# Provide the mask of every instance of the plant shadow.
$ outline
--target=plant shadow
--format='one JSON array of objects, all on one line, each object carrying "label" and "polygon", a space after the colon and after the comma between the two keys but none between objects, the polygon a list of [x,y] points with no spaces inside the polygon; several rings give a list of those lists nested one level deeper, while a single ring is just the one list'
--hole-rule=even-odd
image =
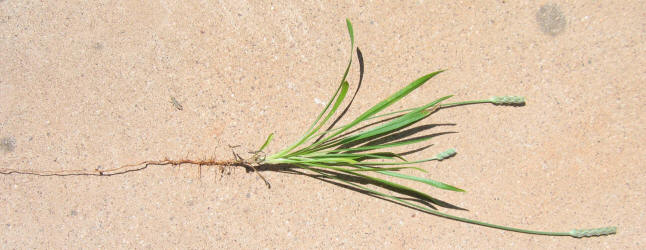
[{"label": "plant shadow", "polygon": [[[258,167],[258,171],[270,171],[289,174],[306,176],[312,178],[331,184],[369,196],[423,212],[428,213],[426,211],[377,195],[373,193],[343,182],[334,179],[334,178],[359,185],[373,185],[390,191],[400,196],[395,196],[400,199],[418,203],[434,210],[438,210],[437,207],[466,211],[469,210],[436,198],[429,199],[409,191],[379,184],[378,182],[369,179],[361,178],[356,176],[344,174],[332,171],[318,170],[333,177],[326,176],[321,174],[303,172],[305,169],[301,167],[288,164],[279,164],[277,165],[262,165]],[[251,166],[246,169],[252,172]]]}]

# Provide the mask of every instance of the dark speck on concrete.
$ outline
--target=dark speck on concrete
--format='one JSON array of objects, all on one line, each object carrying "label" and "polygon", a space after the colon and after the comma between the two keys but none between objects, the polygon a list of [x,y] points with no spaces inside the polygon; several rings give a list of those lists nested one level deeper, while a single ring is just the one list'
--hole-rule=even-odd
[{"label": "dark speck on concrete", "polygon": [[10,136],[8,137],[4,137],[1,139],[0,140],[0,149],[1,149],[6,152],[12,152],[15,150],[16,146],[16,142],[14,138]]},{"label": "dark speck on concrete", "polygon": [[565,29],[566,21],[565,17],[559,7],[555,4],[546,4],[541,6],[536,15],[537,21],[543,32],[552,36],[555,36],[561,33]]},{"label": "dark speck on concrete", "polygon": [[79,213],[75,210],[71,210],[70,212],[70,216],[75,216]]},{"label": "dark speck on concrete", "polygon": [[103,49],[103,44],[99,42],[98,42],[94,44],[93,47],[95,49],[99,50]]}]

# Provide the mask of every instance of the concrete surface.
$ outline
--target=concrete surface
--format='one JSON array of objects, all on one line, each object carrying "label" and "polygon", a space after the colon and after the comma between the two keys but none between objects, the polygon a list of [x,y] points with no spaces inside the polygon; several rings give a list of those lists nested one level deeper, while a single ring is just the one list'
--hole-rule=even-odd
[{"label": "concrete surface", "polygon": [[[455,100],[487,98],[493,95],[524,95],[528,101],[524,108],[480,105],[441,110],[425,123],[457,123],[432,130],[460,132],[434,138],[432,147],[410,157],[419,159],[454,146],[460,154],[449,160],[424,164],[430,177],[467,189],[467,193],[452,193],[421,186],[422,190],[470,211],[441,211],[489,222],[532,229],[566,231],[575,228],[618,226],[618,235],[587,239],[534,236],[491,229],[432,216],[305,176],[263,171],[273,186],[268,190],[257,175],[238,168],[216,174],[215,168],[204,168],[200,179],[196,166],[156,167],[113,177],[0,175],[0,246],[9,248],[234,248],[349,248],[422,249],[426,248],[645,249],[646,169],[644,114],[646,67],[646,4],[642,1],[572,1],[557,4],[544,1],[478,1],[474,3],[449,3],[445,1],[371,2],[142,1],[0,1],[0,139],[0,168],[56,170],[108,168],[145,160],[168,158],[231,158],[229,145],[240,145],[240,149],[256,149],[272,131],[277,135],[267,151],[276,152],[299,137],[337,86],[349,55],[345,18],[353,20],[357,44],[364,54],[366,71],[363,87],[347,117],[355,116],[419,76],[440,69],[449,69],[394,106],[410,107],[447,94],[456,94]],[[357,84],[358,66],[352,66],[349,82]]]}]

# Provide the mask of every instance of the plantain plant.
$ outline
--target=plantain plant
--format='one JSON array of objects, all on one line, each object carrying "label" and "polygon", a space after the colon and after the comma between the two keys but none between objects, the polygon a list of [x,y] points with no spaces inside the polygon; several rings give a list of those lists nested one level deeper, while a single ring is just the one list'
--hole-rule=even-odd
[{"label": "plantain plant", "polygon": [[[171,165],[192,164],[202,166],[245,166],[252,168],[269,185],[265,179],[257,170],[262,167],[284,165],[312,172],[319,177],[342,183],[346,187],[361,190],[376,197],[442,217],[483,226],[522,233],[553,236],[570,236],[578,238],[616,234],[616,227],[609,227],[590,229],[575,229],[568,232],[553,232],[529,230],[492,224],[456,216],[438,211],[433,205],[458,208],[397,181],[403,180],[417,182],[448,191],[465,192],[461,188],[431,179],[402,173],[398,170],[410,169],[426,173],[418,164],[430,161],[441,161],[457,154],[453,148],[426,159],[409,161],[404,158],[405,153],[390,152],[392,148],[420,143],[431,139],[433,135],[410,138],[410,131],[404,129],[444,108],[472,104],[489,103],[497,105],[524,105],[524,98],[516,96],[503,96],[480,100],[445,103],[452,95],[442,97],[422,106],[381,114],[384,110],[403,98],[441,72],[437,71],[421,77],[375,105],[347,124],[336,126],[341,117],[345,114],[356,96],[356,91],[346,107],[335,120],[330,120],[337,112],[348,94],[349,84],[346,79],[351,65],[354,48],[354,34],[350,21],[346,19],[351,43],[350,58],[348,64],[338,87],[325,107],[298,141],[274,154],[268,155],[263,152],[272,139],[274,134],[269,135],[263,145],[248,159],[243,159],[234,152],[235,160],[196,160],[184,159],[176,160],[146,161],[110,169],[49,171],[45,170],[0,168],[0,174],[25,174],[43,176],[107,176],[127,173],[144,169],[151,165]],[[361,84],[363,73],[362,55],[357,47],[360,70],[358,90]]]},{"label": "plantain plant", "polygon": [[[574,230],[567,232],[552,232],[528,230],[492,224],[451,215],[410,201],[407,199],[383,192],[369,186],[371,184],[402,194],[418,198],[434,204],[443,205],[450,205],[423,192],[391,180],[384,179],[379,176],[390,176],[390,179],[399,179],[415,181],[448,191],[464,192],[463,189],[435,180],[401,173],[397,170],[412,169],[422,172],[427,172],[420,167],[410,166],[430,161],[441,161],[456,154],[455,149],[449,149],[430,158],[408,162],[401,154],[388,151],[394,147],[414,144],[429,140],[433,136],[427,136],[412,138],[402,138],[396,141],[380,139],[390,136],[427,117],[442,108],[471,104],[488,103],[499,105],[524,105],[524,98],[517,96],[493,97],[489,99],[448,103],[444,103],[451,95],[442,97],[421,106],[383,114],[379,114],[384,110],[416,89],[441,72],[442,70],[431,73],[421,77],[375,105],[347,124],[335,127],[337,119],[327,129],[322,129],[338,111],[348,92],[349,84],[346,79],[352,62],[352,53],[354,49],[354,37],[352,23],[346,19],[351,45],[351,56],[340,84],[325,107],[298,141],[274,154],[265,156],[262,152],[273,138],[273,134],[269,135],[265,142],[251,159],[247,163],[255,168],[263,165],[286,164],[312,172],[319,176],[340,182],[373,195],[377,197],[439,216],[459,221],[510,231],[539,235],[585,237],[607,235],[616,233],[616,227],[608,227],[592,229]],[[383,118],[383,122],[375,122],[363,127],[359,125],[377,118]],[[357,52],[362,74],[363,68],[361,52],[357,47]],[[344,114],[352,103],[354,96],[343,113]],[[360,75],[359,86],[361,83],[362,75]]]}]

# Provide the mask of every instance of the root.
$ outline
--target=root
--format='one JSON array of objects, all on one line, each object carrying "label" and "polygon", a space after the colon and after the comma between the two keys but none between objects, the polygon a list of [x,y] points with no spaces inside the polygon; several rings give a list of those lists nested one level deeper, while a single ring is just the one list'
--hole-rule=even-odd
[{"label": "root", "polygon": [[108,176],[124,174],[131,172],[141,171],[151,165],[160,166],[170,165],[177,166],[184,164],[191,164],[198,165],[198,170],[201,179],[201,166],[218,166],[222,172],[224,167],[237,166],[247,167],[253,169],[269,188],[271,187],[269,182],[260,174],[257,168],[257,164],[255,161],[245,160],[234,154],[236,158],[235,160],[226,160],[218,161],[213,159],[207,160],[192,160],[188,159],[174,160],[166,159],[159,161],[144,161],[134,164],[129,164],[114,168],[108,169],[101,169],[87,170],[83,169],[73,170],[54,170],[18,169],[0,168],[0,174],[20,174],[42,176]]},{"label": "root", "polygon": [[12,169],[4,168],[0,169],[0,174],[22,174],[44,176],[71,176],[75,175],[98,176],[109,176],[123,174],[130,172],[143,170],[144,169],[151,165],[163,166],[164,165],[173,165],[178,166],[184,164],[193,164],[201,166],[219,166],[223,167],[228,166],[244,166],[244,162],[229,160],[222,161],[208,160],[200,160],[198,161],[185,159],[179,160],[173,160],[165,159],[160,161],[144,161],[134,164],[128,164],[120,167],[108,169],[102,169],[86,170],[82,169],[76,170],[46,170],[24,169]]}]

